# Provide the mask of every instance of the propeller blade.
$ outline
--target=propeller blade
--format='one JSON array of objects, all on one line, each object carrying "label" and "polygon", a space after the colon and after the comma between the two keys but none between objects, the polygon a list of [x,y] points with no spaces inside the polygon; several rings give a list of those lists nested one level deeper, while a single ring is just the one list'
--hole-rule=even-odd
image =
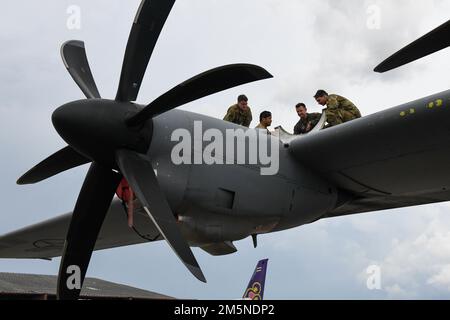
[{"label": "propeller blade", "polygon": [[35,166],[27,172],[21,177],[17,180],[17,184],[22,185],[29,184],[33,184],[39,182],[55,175],[62,172],[79,166],[88,163],[92,161],[83,156],[69,146],[67,146],[52,155]]},{"label": "propeller blade", "polygon": [[373,70],[376,72],[382,73],[394,69],[414,61],[441,50],[449,46],[450,46],[450,20],[445,23],[419,39],[399,51],[384,61]]},{"label": "propeller blade", "polygon": [[57,298],[62,300],[77,299],[79,296],[93,250],[105,216],[109,208],[116,189],[123,176],[101,166],[94,162],[90,168],[80,192],[72,217],[66,239],[58,276],[57,293]]},{"label": "propeller blade", "polygon": [[212,69],[198,75],[178,85],[155,100],[138,113],[127,120],[127,124],[132,126],[143,123],[148,119],[182,105],[204,97],[233,87],[248,83],[274,77],[264,69],[258,66],[247,64],[233,64]]},{"label": "propeller blade", "polygon": [[183,237],[176,223],[176,221],[167,201],[165,196],[161,190],[150,162],[135,152],[126,150],[120,150],[116,152],[116,157],[119,168],[133,189],[138,198],[144,206],[147,212],[159,230],[173,250],[193,275],[202,282],[207,282],[187,242]]},{"label": "propeller blade", "polygon": [[146,69],[155,46],[161,31],[170,12],[176,0],[142,0],[132,27],[129,37],[123,63],[119,85],[116,97],[116,101],[135,101],[137,97]]},{"label": "propeller blade", "polygon": [[101,98],[90,69],[85,50],[84,42],[75,40],[71,40],[64,43],[61,48],[61,55],[66,68],[74,80],[85,95],[89,99]]}]

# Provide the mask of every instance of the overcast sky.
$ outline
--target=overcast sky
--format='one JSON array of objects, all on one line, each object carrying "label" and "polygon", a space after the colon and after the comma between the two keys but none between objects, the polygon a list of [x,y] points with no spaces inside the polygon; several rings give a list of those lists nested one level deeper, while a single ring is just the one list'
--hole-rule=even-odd
[{"label": "overcast sky", "polygon": [[[291,131],[298,119],[294,109],[296,103],[304,101],[312,112],[320,111],[312,96],[319,88],[348,97],[367,115],[419,98],[448,89],[450,52],[446,50],[384,75],[373,73],[373,68],[392,53],[449,19],[450,0],[215,0],[178,0],[163,30],[146,74],[137,102],[147,103],[177,84],[207,69],[231,63],[253,63],[266,68],[275,78],[229,90],[186,105],[183,109],[222,118],[227,108],[241,92],[247,94],[254,116],[267,109],[273,112],[274,126],[281,125]],[[259,237],[259,248],[253,249],[250,238],[236,243],[239,251],[233,255],[215,258],[196,248],[194,252],[209,283],[201,283],[191,276],[165,242],[95,252],[87,275],[134,286],[181,298],[232,299],[241,297],[258,259],[269,258],[265,299],[361,299],[450,298],[450,205],[446,203],[325,220],[291,230]],[[122,60],[130,28],[140,1],[103,0],[99,1],[16,0],[3,3],[0,15],[0,98],[1,193],[0,234],[71,211],[87,170],[86,166],[69,171],[36,185],[16,186],[15,180],[35,164],[65,145],[51,125],[51,112],[67,101],[85,98],[66,71],[59,55],[60,44],[69,39],[84,39],[93,73],[102,97],[113,98],[117,88]],[[57,274],[59,258],[51,262],[0,260],[0,271]],[[382,290],[368,291],[366,268],[378,264],[382,273]],[[67,29],[68,7],[76,4],[81,10],[81,29]]]}]

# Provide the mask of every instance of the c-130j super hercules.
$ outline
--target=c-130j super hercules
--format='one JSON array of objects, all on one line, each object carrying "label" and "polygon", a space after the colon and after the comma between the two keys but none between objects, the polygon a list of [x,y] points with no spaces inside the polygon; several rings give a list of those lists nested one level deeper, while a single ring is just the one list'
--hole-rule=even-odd
[{"label": "c-130j super hercules", "polygon": [[[175,165],[171,160],[171,151],[175,143],[170,139],[171,133],[180,128],[193,131],[193,122],[201,121],[205,129],[213,128],[223,132],[228,129],[243,129],[236,125],[202,115],[174,109],[181,105],[235,86],[272,77],[267,71],[254,65],[236,64],[216,68],[196,76],[175,87],[146,106],[135,104],[143,76],[160,32],[175,0],[143,1],[140,6],[129,37],[116,98],[112,101],[101,98],[90,71],[83,43],[78,41],[65,42],[61,51],[66,68],[88,99],[68,103],[55,110],[52,117],[54,127],[68,145],[33,168],[18,180],[19,185],[36,183],[64,171],[87,163],[91,163],[73,212],[0,237],[0,258],[50,258],[62,255],[58,280],[57,295],[59,299],[77,299],[81,289],[67,286],[70,266],[78,266],[83,282],[93,250],[109,248],[165,239],[192,274],[202,281],[206,280],[189,246],[196,246],[214,255],[224,255],[237,251],[232,242],[252,235],[256,244],[256,235],[289,229],[325,218],[446,201],[450,199],[450,90],[331,128],[292,138],[287,143],[272,135],[266,139],[276,139],[279,152],[279,170],[276,175],[262,176],[257,165]],[[384,61],[375,71],[383,72],[447,47],[450,43],[450,21]],[[134,229],[128,228],[121,201],[113,198],[116,190],[125,178],[137,196],[134,202]]]}]

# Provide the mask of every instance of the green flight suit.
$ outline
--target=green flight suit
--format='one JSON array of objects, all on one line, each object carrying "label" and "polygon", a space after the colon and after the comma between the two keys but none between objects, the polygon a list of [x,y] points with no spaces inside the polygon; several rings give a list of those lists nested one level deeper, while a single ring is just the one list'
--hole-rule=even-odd
[{"label": "green flight suit", "polygon": [[361,114],[358,108],[349,100],[344,97],[334,94],[328,95],[327,107],[325,111],[327,116],[328,127],[330,127],[338,125],[358,118],[361,118]]},{"label": "green flight suit", "polygon": [[228,109],[227,113],[223,119],[223,120],[237,124],[248,128],[249,127],[252,120],[252,114],[249,106],[245,111],[241,110],[237,104],[235,104]]}]

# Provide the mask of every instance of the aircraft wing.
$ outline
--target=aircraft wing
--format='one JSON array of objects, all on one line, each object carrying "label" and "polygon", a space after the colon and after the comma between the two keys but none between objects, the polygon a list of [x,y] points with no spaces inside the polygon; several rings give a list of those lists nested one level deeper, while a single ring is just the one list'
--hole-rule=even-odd
[{"label": "aircraft wing", "polygon": [[290,150],[299,161],[336,185],[340,190],[338,207],[324,217],[330,217],[431,203],[449,201],[450,197],[450,90],[414,102],[374,114],[337,126],[299,137],[290,143]]},{"label": "aircraft wing", "polygon": [[[64,215],[45,221],[5,235],[0,237],[0,258],[32,258],[49,259],[61,255],[67,230],[71,219],[71,212]],[[127,217],[120,201],[116,198],[112,203],[105,220],[95,246],[95,250],[111,248],[141,243],[149,241],[162,239],[158,231],[146,213],[140,208],[135,209],[134,216],[135,230],[129,228],[127,224]]]}]

